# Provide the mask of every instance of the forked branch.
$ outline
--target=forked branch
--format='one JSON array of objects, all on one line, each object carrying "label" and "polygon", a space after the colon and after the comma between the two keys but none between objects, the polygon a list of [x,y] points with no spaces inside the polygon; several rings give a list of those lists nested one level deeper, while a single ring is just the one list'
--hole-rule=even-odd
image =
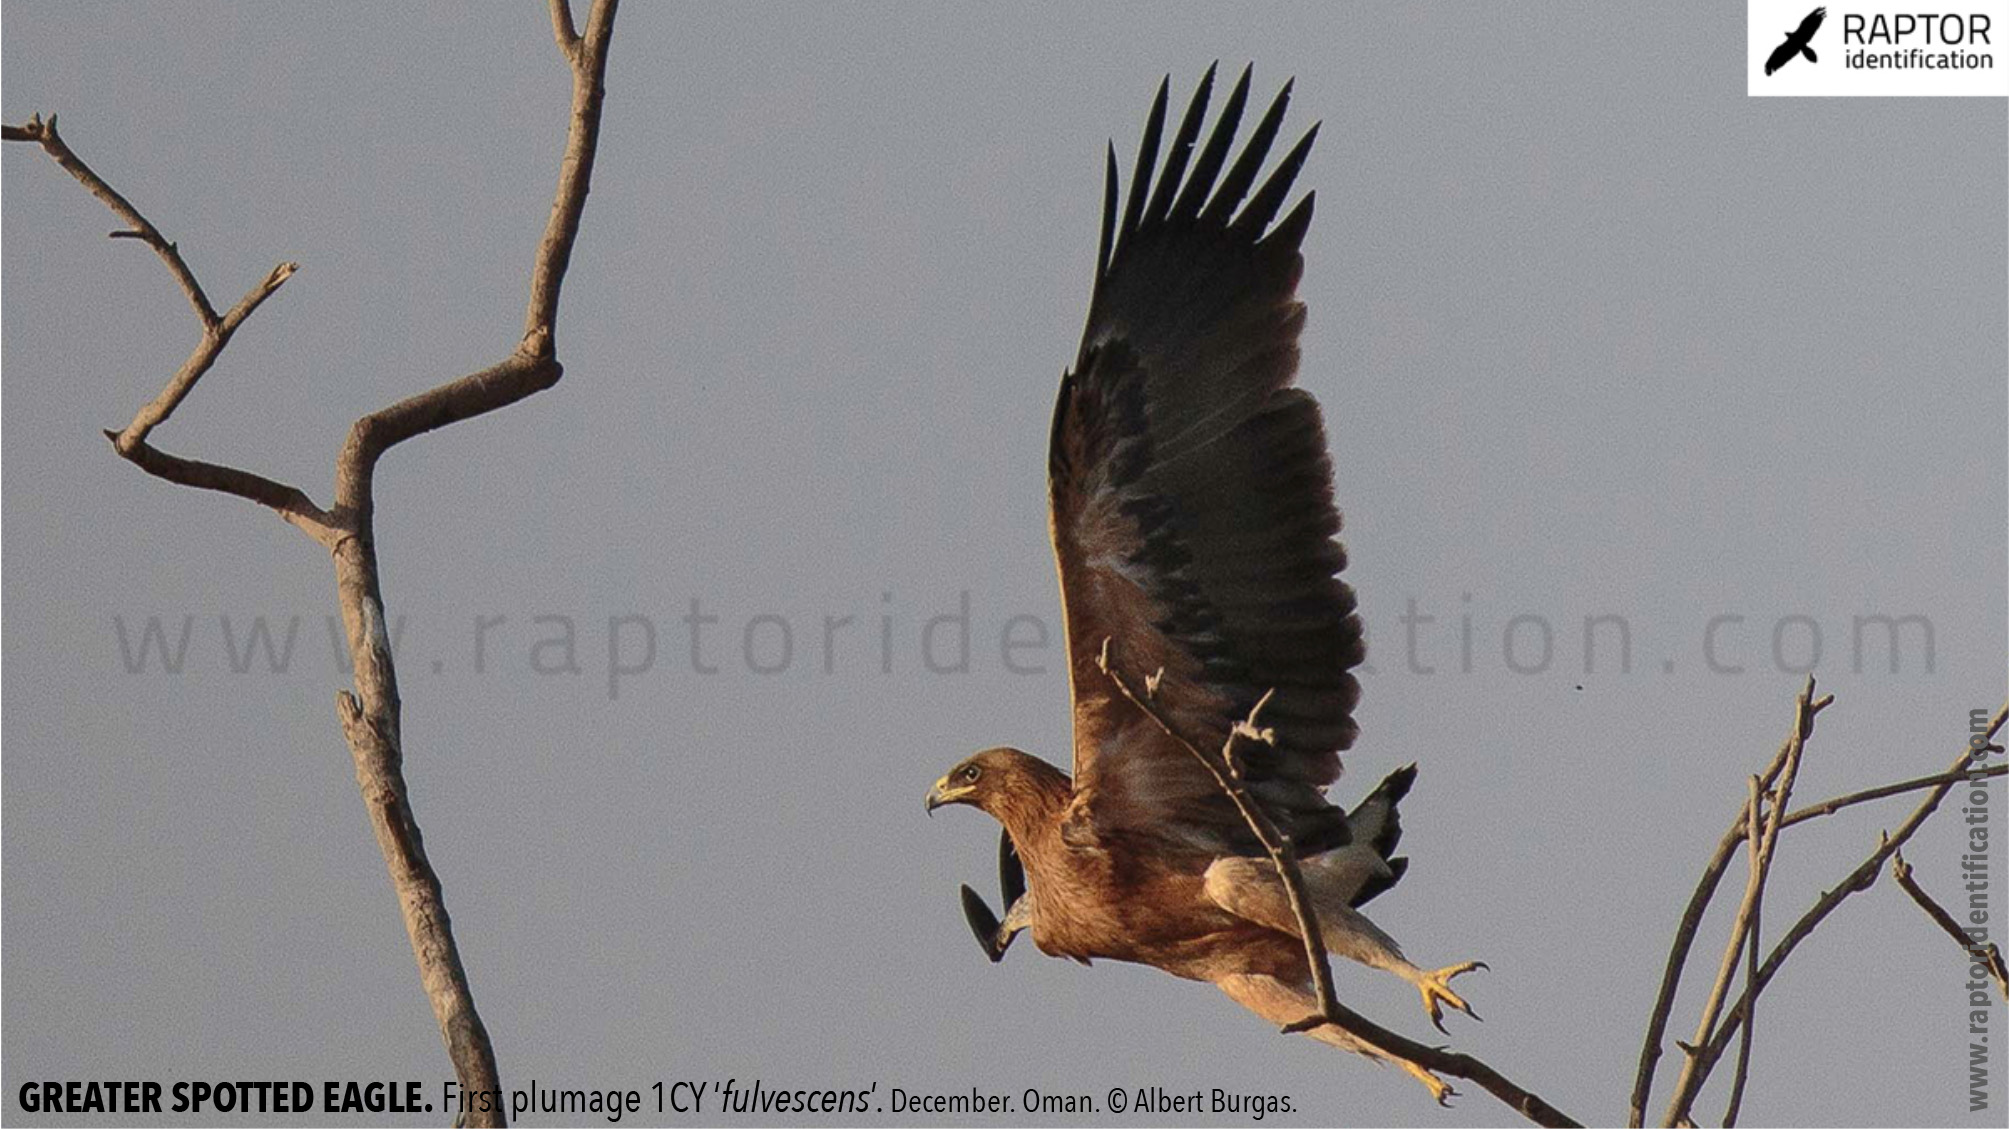
[{"label": "forked branch", "polygon": [[[1872,885],[1883,866],[1935,811],[1951,789],[1961,782],[1999,775],[2002,767],[1972,768],[1981,752],[2000,750],[1993,741],[2009,716],[2009,703],[1993,716],[1984,733],[1971,741],[1949,769],[1938,774],[1845,795],[1777,819],[1781,828],[1865,801],[1924,789],[1926,795],[1903,823],[1881,838],[1875,850],[1797,920],[1751,975],[1743,992],[1704,1039],[1682,1047],[1689,1058],[1665,1119],[1666,1125],[1691,1125],[1690,1108],[1732,1039],[1738,1037],[1758,998],[1793,950],[1850,896]],[[1750,801],[1726,835],[1708,865],[1683,917],[1649,1026],[1630,1108],[1631,1125],[1640,1126],[1665,1025],[1688,947],[1731,854],[1749,835]],[[1791,738],[1759,780],[1767,782],[1779,775],[1792,751]]]},{"label": "forked branch", "polygon": [[[1786,808],[1817,713],[1832,702],[1832,696],[1814,700],[1815,681],[1811,675],[1797,698],[1794,726],[1786,742],[1776,787],[1768,796],[1763,781],[1754,778],[1746,807],[1744,826],[1747,838],[1753,835],[1752,829],[1763,827],[1752,842],[1750,872],[1745,893],[1734,918],[1716,978],[1701,1013],[1693,1046],[1702,1045],[1715,1030],[1721,1007],[1737,971],[1737,960],[1746,948],[1757,948],[1758,910]],[[1686,1102],[1692,1099],[1697,1083],[1694,1077],[1697,1060],[1690,1056],[1676,1084],[1676,1104],[1681,1104],[1679,1115],[1686,1118]],[[1760,811],[1767,812],[1761,824]]]},{"label": "forked branch", "polygon": [[[161,258],[194,310],[203,330],[200,342],[162,389],[122,430],[105,432],[119,454],[151,475],[185,486],[231,494],[271,508],[331,551],[356,685],[337,696],[338,712],[368,812],[398,899],[422,980],[464,1092],[500,1092],[493,1046],[479,1017],[446,913],[440,881],[428,861],[403,774],[399,695],[386,631],[374,538],[373,476],[378,459],[392,446],[419,434],[507,406],[554,384],[563,373],[554,347],[558,300],[590,184],[605,91],[605,65],[618,0],[594,0],[583,33],[577,32],[567,0],[550,0],[554,33],[574,80],[567,140],[552,209],[533,267],[524,336],[502,361],[366,416],[354,423],[337,459],[333,506],[324,510],[296,487],[240,469],[173,456],[149,445],[149,434],[173,415],[216,361],[242,323],[298,269],[283,261],[228,311],[219,315],[174,243],[71,150],[56,129],[55,115],[0,130],[6,141],[35,143],[127,224],[111,234],[144,242]],[[499,1103],[471,1113],[475,1124],[501,1124]]]},{"label": "forked branch", "polygon": [[281,262],[225,315],[218,314],[175,244],[68,146],[58,129],[55,114],[44,121],[38,113],[21,126],[5,126],[4,140],[36,144],[55,162],[114,212],[127,226],[110,235],[136,239],[154,250],[191,304],[203,332],[194,349],[154,399],[142,407],[124,429],[104,432],[119,454],[148,473],[181,485],[235,495],[268,507],[324,545],[332,546],[338,534],[333,518],[296,487],[232,467],[181,458],[149,446],[148,433],[168,419],[210,369],[241,324],[298,269],[297,263]]}]

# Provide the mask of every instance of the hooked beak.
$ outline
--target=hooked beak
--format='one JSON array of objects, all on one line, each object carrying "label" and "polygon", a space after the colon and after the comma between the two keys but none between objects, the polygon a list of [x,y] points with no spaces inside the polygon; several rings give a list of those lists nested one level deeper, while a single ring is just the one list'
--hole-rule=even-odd
[{"label": "hooked beak", "polygon": [[926,798],[926,809],[931,814],[936,809],[945,805],[960,803],[967,803],[974,790],[973,786],[958,786],[952,785],[949,777],[945,776],[931,786]]}]

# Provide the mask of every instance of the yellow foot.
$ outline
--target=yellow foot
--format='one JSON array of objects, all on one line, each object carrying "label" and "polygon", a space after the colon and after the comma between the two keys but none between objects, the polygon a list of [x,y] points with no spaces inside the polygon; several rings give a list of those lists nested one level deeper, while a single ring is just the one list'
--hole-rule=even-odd
[{"label": "yellow foot", "polygon": [[1482,962],[1465,962],[1424,973],[1416,982],[1423,999],[1425,1009],[1440,1032],[1448,1033],[1443,1024],[1442,1005],[1449,1005],[1476,1020],[1480,1019],[1466,1001],[1450,988],[1450,979],[1473,970],[1489,968]]},{"label": "yellow foot", "polygon": [[1458,1093],[1448,1084],[1429,1070],[1412,1061],[1398,1057],[1394,1057],[1401,1067],[1429,1089],[1435,1101],[1441,1106],[1449,1107],[1449,1099]]}]

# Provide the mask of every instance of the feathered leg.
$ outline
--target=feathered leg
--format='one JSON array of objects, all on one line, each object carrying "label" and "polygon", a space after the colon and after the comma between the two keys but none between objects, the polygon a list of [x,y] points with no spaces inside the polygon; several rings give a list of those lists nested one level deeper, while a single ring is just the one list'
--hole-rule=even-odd
[{"label": "feathered leg", "polygon": [[[1479,962],[1465,962],[1433,970],[1425,970],[1407,960],[1396,941],[1347,902],[1372,869],[1354,845],[1302,861],[1301,865],[1327,949],[1336,955],[1401,976],[1417,988],[1432,1022],[1442,1031],[1443,1006],[1448,1005],[1478,1019],[1476,1012],[1450,986],[1451,978],[1486,966]],[[1205,891],[1213,901],[1234,914],[1295,936],[1300,932],[1280,879],[1268,860],[1243,857],[1217,859],[1206,871]]]},{"label": "feathered leg", "polygon": [[[1293,1023],[1318,1010],[1317,998],[1310,984],[1293,985],[1269,975],[1237,974],[1225,977],[1216,982],[1229,997],[1264,1019],[1280,1027]],[[1333,1046],[1379,1061],[1391,1061],[1424,1085],[1440,1105],[1448,1105],[1448,1100],[1456,1094],[1452,1087],[1422,1065],[1362,1040],[1336,1026],[1325,1024],[1308,1030],[1305,1034]]]}]

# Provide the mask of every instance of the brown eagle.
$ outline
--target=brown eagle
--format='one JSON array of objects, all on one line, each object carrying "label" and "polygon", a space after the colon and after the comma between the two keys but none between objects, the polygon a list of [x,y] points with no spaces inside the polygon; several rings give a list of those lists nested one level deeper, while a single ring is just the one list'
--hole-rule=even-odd
[{"label": "brown eagle", "polygon": [[[1448,982],[1478,963],[1422,970],[1358,908],[1402,877],[1397,806],[1414,779],[1414,766],[1395,771],[1349,813],[1325,799],[1352,742],[1363,637],[1352,590],[1337,577],[1345,565],[1320,407],[1295,381],[1304,308],[1295,297],[1313,194],[1273,224],[1318,132],[1315,125],[1249,196],[1283,119],[1291,88],[1286,84],[1231,165],[1229,161],[1251,81],[1245,70],[1203,147],[1196,149],[1215,74],[1208,69],[1154,178],[1170,86],[1158,88],[1120,218],[1115,150],[1108,153],[1100,248],[1084,341],[1059,390],[1049,448],[1051,528],[1063,598],[1073,706],[1073,775],[1016,748],[985,749],[935,782],[926,805],[973,804],[1002,823],[1003,921],[967,886],[962,892],[969,923],[994,961],[1022,928],[1047,955],[1137,962],[1217,986],[1272,1024],[1296,1023],[1318,1011],[1309,965],[1282,883],[1242,815],[1186,743],[1216,750],[1267,692],[1262,722],[1275,736],[1245,753],[1241,769],[1250,791],[1293,842],[1329,950],[1412,982],[1441,1028],[1442,1004],[1472,1013]],[[1370,1057],[1394,1059],[1443,1101],[1450,1088],[1423,1067],[1325,1024],[1309,1035]],[[1150,702],[1180,736],[1171,736],[1100,667],[1106,642],[1119,666],[1150,684]]]}]

